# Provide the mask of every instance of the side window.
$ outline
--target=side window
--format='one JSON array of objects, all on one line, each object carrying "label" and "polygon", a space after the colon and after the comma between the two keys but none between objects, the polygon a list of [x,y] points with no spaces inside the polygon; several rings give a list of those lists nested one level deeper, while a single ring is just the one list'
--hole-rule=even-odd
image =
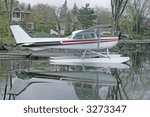
[{"label": "side window", "polygon": [[83,39],[83,36],[80,34],[78,34],[74,36],[73,39]]},{"label": "side window", "polygon": [[84,39],[90,39],[91,38],[89,34],[84,34]]},{"label": "side window", "polygon": [[90,34],[91,38],[95,38],[95,34],[93,33]]}]

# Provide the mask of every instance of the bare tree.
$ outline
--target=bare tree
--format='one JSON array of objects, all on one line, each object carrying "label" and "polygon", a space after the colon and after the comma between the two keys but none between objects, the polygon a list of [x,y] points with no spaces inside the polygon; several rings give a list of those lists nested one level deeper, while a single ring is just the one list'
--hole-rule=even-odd
[{"label": "bare tree", "polygon": [[112,19],[113,29],[113,33],[114,31],[119,29],[119,27],[118,23],[123,13],[128,2],[128,0],[111,0],[112,15]]},{"label": "bare tree", "polygon": [[111,24],[112,18],[111,12],[107,9],[102,7],[95,7],[95,9],[97,17],[97,24]]},{"label": "bare tree", "polygon": [[127,8],[127,14],[133,22],[133,31],[139,34],[140,32],[141,34],[141,29],[143,26],[144,19],[146,19],[150,14],[150,0],[132,0],[128,3]]},{"label": "bare tree", "polygon": [[56,21],[56,26],[57,24],[56,28],[58,31],[58,35],[60,38],[60,32],[61,34],[60,30],[61,32],[60,20],[59,21],[60,14],[59,16],[60,12],[60,8],[55,8],[53,11]]},{"label": "bare tree", "polygon": [[5,4],[7,12],[7,16],[9,23],[10,24],[12,20],[12,12],[13,8],[14,0],[5,0]]}]

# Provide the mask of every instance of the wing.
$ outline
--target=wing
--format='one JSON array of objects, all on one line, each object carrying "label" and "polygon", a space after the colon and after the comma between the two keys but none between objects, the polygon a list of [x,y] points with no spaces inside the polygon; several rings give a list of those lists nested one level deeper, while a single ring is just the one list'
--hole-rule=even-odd
[{"label": "wing", "polygon": [[113,26],[108,24],[106,25],[97,25],[84,30],[77,33],[75,34],[79,34],[83,33],[81,34],[86,33],[92,33],[95,32],[93,33],[100,32],[102,31],[102,29],[111,28]]}]

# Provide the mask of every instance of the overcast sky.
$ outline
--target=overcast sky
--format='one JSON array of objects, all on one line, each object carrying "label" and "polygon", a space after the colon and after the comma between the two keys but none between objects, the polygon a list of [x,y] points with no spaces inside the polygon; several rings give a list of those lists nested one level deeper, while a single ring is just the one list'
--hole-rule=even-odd
[{"label": "overcast sky", "polygon": [[[91,8],[92,7],[99,6],[110,9],[110,1],[112,0],[67,0],[68,7],[70,8],[74,7],[73,6],[75,2],[80,9],[81,6],[85,6],[86,3],[90,3]],[[47,3],[53,6],[58,6],[59,7],[63,5],[61,4],[63,4],[65,0],[17,0],[20,2],[30,3],[32,5],[39,4],[37,3],[42,3],[47,4]]]}]

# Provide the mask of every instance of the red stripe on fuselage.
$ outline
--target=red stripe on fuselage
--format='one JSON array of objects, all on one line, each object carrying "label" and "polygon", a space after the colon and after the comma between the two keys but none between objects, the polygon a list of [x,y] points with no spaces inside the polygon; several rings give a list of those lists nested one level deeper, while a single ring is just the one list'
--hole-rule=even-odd
[{"label": "red stripe on fuselage", "polygon": [[83,39],[77,39],[67,40],[63,40],[62,42],[63,44],[74,43],[95,43],[96,42],[97,43],[99,39],[100,41],[101,42],[107,42],[118,41],[118,37],[108,37],[106,38],[105,36],[104,38],[96,39],[85,39],[87,40]]}]

